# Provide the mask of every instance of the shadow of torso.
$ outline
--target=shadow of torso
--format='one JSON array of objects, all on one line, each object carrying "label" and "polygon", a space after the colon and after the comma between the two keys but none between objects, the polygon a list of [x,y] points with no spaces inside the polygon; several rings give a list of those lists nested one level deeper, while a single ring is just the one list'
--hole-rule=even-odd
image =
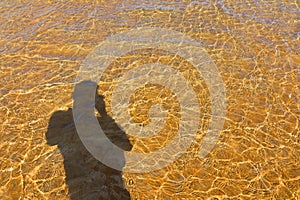
[{"label": "shadow of torso", "polygon": [[[115,200],[122,199],[131,199],[128,191],[124,189],[124,185],[122,181],[122,175],[120,171],[110,168],[106,166],[96,159],[90,154],[82,143],[76,131],[75,125],[73,120],[72,109],[65,111],[58,111],[53,114],[50,120],[48,130],[46,134],[47,141],[49,145],[57,145],[64,159],[64,166],[66,174],[66,180],[69,190],[70,198],[73,200],[103,199],[107,200],[110,199]],[[98,118],[99,123],[109,139],[114,143],[125,150],[131,150],[131,145],[124,132],[121,131],[111,118],[107,115]]]}]

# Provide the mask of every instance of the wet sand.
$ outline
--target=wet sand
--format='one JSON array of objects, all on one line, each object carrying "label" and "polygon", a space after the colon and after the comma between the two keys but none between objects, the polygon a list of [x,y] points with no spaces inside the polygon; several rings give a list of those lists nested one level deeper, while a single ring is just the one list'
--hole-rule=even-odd
[{"label": "wet sand", "polygon": [[[194,73],[197,78],[193,79],[201,106],[201,126],[197,137],[187,153],[166,168],[146,174],[118,173],[115,181],[118,187],[123,184],[130,195],[131,199],[246,199],[300,199],[300,133],[299,129],[300,105],[300,40],[300,3],[295,1],[271,1],[267,3],[258,1],[237,2],[233,1],[213,1],[204,3],[193,1],[158,1],[154,2],[142,1],[72,1],[65,3],[58,1],[9,1],[0,3],[0,117],[0,199],[70,199],[70,192],[76,190],[69,185],[68,172],[65,164],[66,159],[59,145],[51,144],[47,140],[50,122],[54,122],[54,129],[69,124],[63,132],[75,134],[71,118],[62,116],[53,121],[53,116],[62,113],[68,113],[72,107],[72,96],[75,79],[82,61],[105,37],[131,28],[147,26],[167,28],[181,32],[200,42],[216,64],[224,83],[226,91],[227,111],[225,123],[218,142],[212,151],[203,159],[196,157],[209,122],[210,113],[209,92],[200,74]],[[106,71],[104,78],[99,84],[99,94],[105,96],[108,115],[111,114],[110,102],[112,79],[123,72],[119,64],[142,63],[159,61],[177,66],[190,67],[181,58],[155,50],[133,52],[123,56],[109,67],[117,70]],[[180,117],[175,114],[173,119],[166,126],[165,133],[160,134],[155,140],[129,138],[132,144],[132,151],[153,151],[159,148],[176,134],[173,124]],[[96,168],[88,172],[91,181],[95,172],[96,179],[92,184],[97,187],[103,180]],[[169,98],[168,104],[176,106],[176,99]],[[89,160],[87,167],[97,165],[96,161]],[[156,91],[159,87],[149,86],[149,91]],[[145,94],[137,93],[135,98]]]}]

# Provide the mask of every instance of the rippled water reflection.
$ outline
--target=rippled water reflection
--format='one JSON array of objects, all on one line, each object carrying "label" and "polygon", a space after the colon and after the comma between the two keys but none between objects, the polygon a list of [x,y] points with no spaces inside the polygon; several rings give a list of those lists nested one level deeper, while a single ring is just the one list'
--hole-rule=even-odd
[{"label": "rippled water reflection", "polygon": [[[103,185],[116,191],[114,184],[119,186],[124,184],[132,199],[205,199],[211,197],[241,199],[300,199],[300,143],[299,139],[300,95],[299,77],[300,51],[300,5],[298,1],[243,1],[221,0],[200,2],[194,1],[89,1],[73,0],[66,3],[59,1],[5,1],[0,3],[0,68],[0,137],[1,141],[0,178],[0,199],[70,199],[69,193],[77,189],[70,186],[64,158],[71,151],[47,144],[46,134],[53,115],[68,113],[72,105],[72,95],[75,77],[84,58],[107,36],[130,28],[147,26],[167,28],[182,32],[201,43],[214,61],[219,70],[225,85],[227,99],[227,113],[224,128],[221,133],[218,143],[209,155],[202,159],[196,156],[208,123],[210,107],[207,88],[200,75],[196,74],[202,114],[201,121],[203,125],[199,134],[187,153],[167,168],[146,174],[137,174],[123,173],[122,178],[111,172],[100,173],[93,160],[88,160],[90,184],[98,188],[104,174],[108,175],[108,182]],[[186,65],[181,59],[155,50],[148,50],[144,52],[133,52],[120,58],[111,65],[111,69],[133,63],[141,64],[150,60],[161,60],[167,63]],[[162,144],[173,137],[156,138],[158,142],[129,138],[133,146],[132,150],[145,152],[160,148]],[[60,115],[54,122],[54,128],[61,129],[68,134],[74,134],[74,126],[71,119]],[[108,114],[110,113],[109,102],[111,81],[100,83],[100,92],[106,96]],[[108,81],[120,71],[106,71],[105,77]],[[171,134],[175,134],[172,124],[168,124]],[[82,184],[73,183],[79,191]],[[76,146],[77,140],[73,138],[71,144]],[[93,172],[96,178],[93,183]],[[85,173],[78,176],[86,177]]]}]

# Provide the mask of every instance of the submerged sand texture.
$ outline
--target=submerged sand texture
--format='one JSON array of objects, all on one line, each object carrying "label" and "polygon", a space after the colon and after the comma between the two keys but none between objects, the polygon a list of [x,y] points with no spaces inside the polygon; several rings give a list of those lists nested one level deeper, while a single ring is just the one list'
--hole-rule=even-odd
[{"label": "submerged sand texture", "polygon": [[[296,1],[237,1],[229,0],[207,1],[109,1],[103,0],[89,1],[79,0],[65,1],[30,1],[8,1],[0,2],[0,183],[0,199],[125,199],[130,198],[139,200],[162,199],[300,199],[300,71],[300,3]],[[201,43],[216,65],[223,80],[226,91],[227,112],[224,126],[216,146],[205,158],[199,158],[197,154],[209,123],[211,106],[207,86],[200,75],[183,58],[155,49],[148,49],[132,52],[119,58],[110,65],[99,84],[99,93],[105,97],[107,115],[104,121],[110,131],[121,133],[111,117],[110,99],[115,78],[125,73],[128,66],[138,65],[151,62],[158,62],[189,70],[186,76],[195,88],[201,107],[200,127],[196,139],[186,153],[168,167],[154,172],[138,174],[115,171],[101,164],[88,153],[78,138],[71,113],[74,82],[81,63],[90,52],[106,37],[132,28],[145,26],[167,28],[181,32]],[[127,150],[146,153],[160,148],[174,138],[180,117],[176,95],[165,89],[165,96],[156,96],[162,88],[156,85],[148,85],[136,92],[132,98],[131,113],[136,121],[148,124],[147,111],[140,112],[143,108],[148,109],[153,103],[160,103],[174,111],[167,121],[162,132],[154,137],[145,139],[128,136],[132,146]],[[136,103],[141,97],[150,100],[140,104]]]}]

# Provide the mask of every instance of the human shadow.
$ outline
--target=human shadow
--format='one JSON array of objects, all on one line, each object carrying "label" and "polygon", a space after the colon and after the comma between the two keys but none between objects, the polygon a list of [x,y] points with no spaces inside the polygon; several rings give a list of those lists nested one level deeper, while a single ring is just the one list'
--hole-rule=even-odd
[{"label": "human shadow", "polygon": [[[64,167],[66,175],[66,180],[69,190],[70,199],[75,200],[103,199],[107,200],[130,199],[129,192],[124,187],[122,179],[122,175],[120,171],[111,168],[103,164],[91,155],[87,150],[81,141],[76,130],[71,107],[66,111],[57,111],[51,116],[46,137],[48,145],[57,145],[64,159]],[[96,102],[95,107],[100,116],[97,118],[100,125],[107,137],[116,145],[125,150],[129,151],[132,147],[126,135],[118,126],[115,122],[107,113],[105,107],[104,97],[96,92]]]}]

